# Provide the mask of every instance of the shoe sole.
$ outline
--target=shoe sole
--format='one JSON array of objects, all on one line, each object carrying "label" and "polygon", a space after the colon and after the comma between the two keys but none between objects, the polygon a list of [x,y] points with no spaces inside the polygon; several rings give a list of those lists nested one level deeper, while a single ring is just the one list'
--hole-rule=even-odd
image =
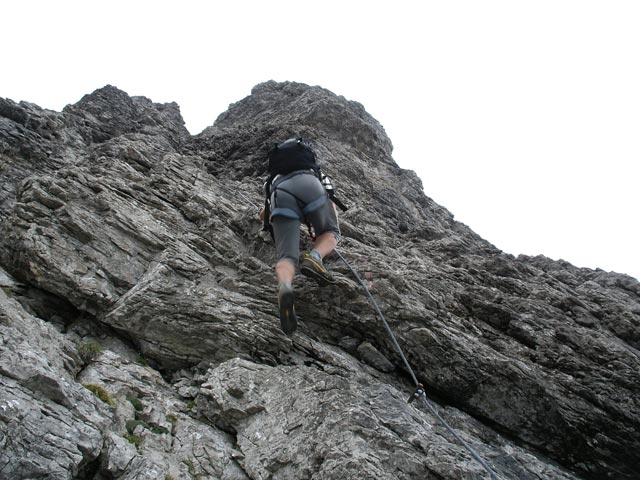
[{"label": "shoe sole", "polygon": [[292,290],[284,293],[280,299],[280,314],[281,328],[286,335],[291,335],[297,328],[297,320],[294,305],[294,294]]},{"label": "shoe sole", "polygon": [[[330,280],[317,270],[317,269],[307,265],[301,265],[300,271],[304,276],[310,277],[317,281],[320,285],[324,286],[334,284],[335,282],[334,280]],[[311,259],[306,259],[310,262],[316,263]]]}]

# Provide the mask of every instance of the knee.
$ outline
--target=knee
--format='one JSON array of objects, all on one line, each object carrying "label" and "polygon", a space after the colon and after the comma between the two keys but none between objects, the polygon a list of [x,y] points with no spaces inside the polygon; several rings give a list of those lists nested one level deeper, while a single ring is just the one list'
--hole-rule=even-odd
[{"label": "knee", "polygon": [[335,243],[337,245],[339,242],[341,238],[340,232],[338,231],[328,231],[326,233],[332,236]]},{"label": "knee", "polygon": [[332,230],[329,230],[324,232],[317,237],[317,241],[320,241],[325,244],[328,245],[336,246],[340,239],[340,233]]},{"label": "knee", "polygon": [[299,259],[289,255],[278,259],[275,266],[275,271],[282,270],[294,270],[298,268]]}]

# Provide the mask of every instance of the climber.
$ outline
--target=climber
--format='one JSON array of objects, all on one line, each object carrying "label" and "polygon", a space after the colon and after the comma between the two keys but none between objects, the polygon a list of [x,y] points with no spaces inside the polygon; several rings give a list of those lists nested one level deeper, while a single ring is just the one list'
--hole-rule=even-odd
[{"label": "climber", "polygon": [[[294,300],[293,279],[299,264],[301,273],[316,280],[321,286],[335,283],[333,277],[326,269],[323,263],[323,258],[334,250],[340,237],[337,215],[334,205],[331,201],[333,190],[326,189],[320,179],[322,175],[317,165],[315,154],[307,142],[300,138],[292,138],[273,147],[268,153],[268,170],[270,175],[265,185],[265,207],[259,212],[266,230],[271,231],[276,245],[276,257],[275,274],[278,287],[278,299],[281,328],[287,335],[291,335],[297,328]],[[313,249],[299,257],[300,225],[303,220],[312,226],[315,236]]]}]

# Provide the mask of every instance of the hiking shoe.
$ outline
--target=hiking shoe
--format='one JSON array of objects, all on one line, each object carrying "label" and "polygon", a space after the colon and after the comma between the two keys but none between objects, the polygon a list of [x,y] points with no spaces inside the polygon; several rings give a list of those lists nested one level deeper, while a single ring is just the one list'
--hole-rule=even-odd
[{"label": "hiking shoe", "polygon": [[301,260],[300,272],[306,276],[313,278],[321,285],[335,284],[335,280],[331,274],[325,268],[321,261],[319,262],[312,257],[309,253],[304,253]]},{"label": "hiking shoe", "polygon": [[290,336],[297,329],[297,321],[294,304],[294,295],[293,288],[284,286],[285,287],[280,288],[278,296],[279,310],[281,324],[281,328],[285,334]]}]

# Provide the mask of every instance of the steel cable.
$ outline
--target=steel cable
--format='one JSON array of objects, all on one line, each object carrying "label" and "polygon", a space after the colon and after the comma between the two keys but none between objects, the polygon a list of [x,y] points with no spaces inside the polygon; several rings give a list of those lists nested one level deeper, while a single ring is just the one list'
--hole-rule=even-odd
[{"label": "steel cable", "polygon": [[398,353],[402,359],[412,379],[416,386],[416,391],[410,399],[420,398],[429,410],[456,439],[472,456],[489,474],[492,480],[497,479],[496,475],[489,466],[476,451],[476,450],[467,443],[444,419],[437,411],[427,397],[424,389],[418,380],[395,336],[379,307],[366,285],[355,270],[347,261],[336,248],[334,251],[351,272],[361,286],[364,290],[369,300],[383,323],[385,329],[389,335]]}]

